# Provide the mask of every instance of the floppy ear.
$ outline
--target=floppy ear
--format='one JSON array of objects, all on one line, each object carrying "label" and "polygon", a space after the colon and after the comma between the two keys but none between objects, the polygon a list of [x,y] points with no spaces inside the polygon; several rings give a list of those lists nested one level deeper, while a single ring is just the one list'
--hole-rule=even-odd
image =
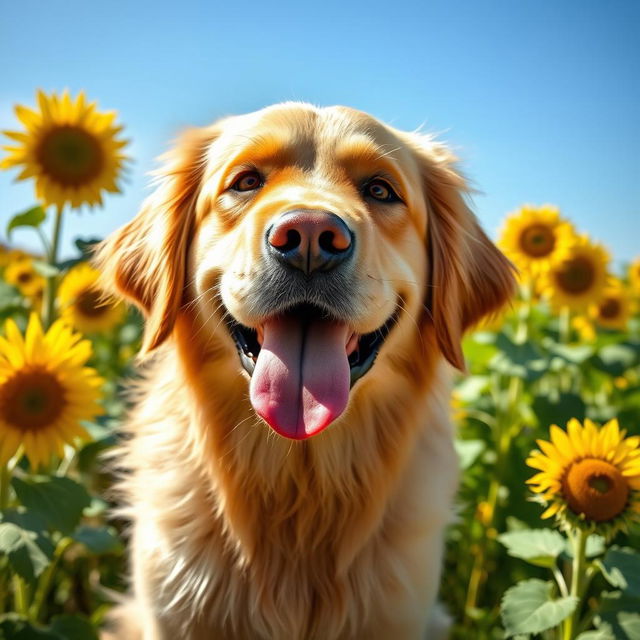
[{"label": "floppy ear", "polygon": [[212,129],[193,129],[182,135],[175,148],[162,157],[163,165],[158,172],[158,185],[154,193],[146,199],[140,211],[133,220],[110,236],[98,246],[94,259],[95,264],[102,271],[105,290],[118,294],[137,305],[147,318],[141,354],[146,354],[164,342],[171,333],[182,300],[185,281],[186,254],[192,231],[195,205],[204,168],[206,147],[215,138]]},{"label": "floppy ear", "polygon": [[430,313],[439,347],[448,361],[462,371],[465,367],[461,344],[464,331],[479,321],[482,317],[500,309],[513,294],[515,287],[514,268],[504,255],[497,249],[481,228],[475,216],[466,204],[465,197],[469,191],[466,181],[455,169],[456,158],[443,146],[430,140],[421,146],[420,154],[428,211],[428,237],[429,275],[426,306]]}]

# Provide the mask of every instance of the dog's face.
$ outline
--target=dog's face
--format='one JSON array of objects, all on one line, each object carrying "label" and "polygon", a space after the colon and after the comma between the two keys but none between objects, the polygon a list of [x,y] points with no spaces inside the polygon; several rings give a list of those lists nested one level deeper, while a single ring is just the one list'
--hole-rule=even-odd
[{"label": "dog's face", "polygon": [[169,158],[161,185],[137,217],[103,245],[98,259],[109,281],[147,313],[146,351],[155,348],[169,336],[178,314],[194,314],[201,332],[237,347],[239,375],[250,376],[250,399],[255,410],[279,435],[301,440],[321,431],[345,411],[352,387],[393,350],[420,351],[420,332],[432,331],[441,353],[456,367],[464,366],[459,344],[464,329],[505,302],[513,285],[509,264],[485,236],[464,202],[465,183],[453,168],[453,158],[445,148],[426,137],[399,132],[362,113],[342,107],[320,109],[300,104],[283,104],[244,116],[230,118],[187,135]]}]

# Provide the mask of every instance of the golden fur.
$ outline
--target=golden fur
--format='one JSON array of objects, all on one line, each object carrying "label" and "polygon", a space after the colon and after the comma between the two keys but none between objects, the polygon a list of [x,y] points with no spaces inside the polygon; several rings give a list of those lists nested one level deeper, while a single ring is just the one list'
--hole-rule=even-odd
[{"label": "golden fur", "polygon": [[[449,151],[429,137],[397,131],[358,111],[341,107],[319,109],[305,104],[282,104],[186,133],[166,158],[157,189],[132,221],[104,242],[96,258],[108,286],[140,307],[147,317],[143,353],[150,354],[118,456],[127,515],[133,524],[131,551],[133,594],[115,616],[114,638],[174,639],[411,639],[440,637],[434,608],[441,568],[444,527],[450,521],[457,482],[457,464],[449,415],[450,366],[464,367],[460,343],[463,330],[506,302],[514,285],[510,265],[489,241],[465,203],[466,186]],[[337,212],[354,229],[358,240],[357,267],[348,283],[351,305],[347,312],[352,329],[361,335],[381,326],[398,305],[398,317],[372,368],[352,389],[346,412],[322,433],[300,442],[278,436],[256,415],[248,399],[248,379],[221,315],[223,306],[247,327],[261,324],[255,303],[267,275],[259,252],[267,223],[280,213],[298,208]],[[364,199],[358,187],[363,179],[380,174],[390,177],[405,202],[391,207]],[[235,171],[244,167],[257,167],[268,176],[261,190],[240,196],[227,190]]]}]

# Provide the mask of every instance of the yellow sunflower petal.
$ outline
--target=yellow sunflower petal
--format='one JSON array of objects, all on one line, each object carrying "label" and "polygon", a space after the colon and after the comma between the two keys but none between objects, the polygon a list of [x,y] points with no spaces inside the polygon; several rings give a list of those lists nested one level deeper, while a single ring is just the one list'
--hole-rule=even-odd
[{"label": "yellow sunflower petal", "polygon": [[34,313],[29,319],[25,338],[14,323],[6,322],[6,336],[0,339],[0,456],[5,462],[21,443],[33,469],[49,461],[52,455],[64,453],[64,442],[72,443],[77,439],[87,440],[89,435],[80,421],[91,420],[104,411],[99,404],[102,380],[94,369],[85,365],[91,354],[90,343],[60,322],[55,323],[47,333],[43,332],[38,316]]},{"label": "yellow sunflower petal", "polygon": [[0,426],[3,436],[0,440],[0,465],[5,465],[17,451],[20,443],[20,433],[17,431],[10,428]]},{"label": "yellow sunflower petal", "polygon": [[[98,112],[94,103],[87,104],[83,93],[74,100],[67,89],[60,95],[37,91],[37,111],[20,105],[16,106],[16,115],[25,126],[25,131],[10,131],[7,136],[18,145],[11,146],[7,157],[0,159],[0,168],[21,167],[19,179],[33,179],[37,198],[45,205],[54,205],[59,208],[69,205],[77,207],[87,204],[91,206],[102,201],[102,193],[117,191],[117,183],[122,161],[126,159],[119,151],[123,145],[118,137],[121,128],[114,125],[115,112]],[[87,197],[79,196],[88,193]]]},{"label": "yellow sunflower petal", "polygon": [[567,526],[585,528],[590,531],[596,531],[609,538],[617,531],[624,529],[632,518],[633,507],[640,499],[640,436],[625,438],[625,431],[620,430],[617,420],[611,420],[601,428],[588,418],[582,423],[572,418],[568,423],[566,432],[554,425],[550,427],[550,442],[541,439],[536,442],[542,451],[533,451],[526,464],[540,471],[526,481],[531,491],[539,496],[536,500],[551,504],[543,514],[544,518],[555,516]]},{"label": "yellow sunflower petal", "polygon": [[559,503],[555,503],[545,510],[541,516],[542,519],[547,519],[557,514],[561,509],[561,505]]}]

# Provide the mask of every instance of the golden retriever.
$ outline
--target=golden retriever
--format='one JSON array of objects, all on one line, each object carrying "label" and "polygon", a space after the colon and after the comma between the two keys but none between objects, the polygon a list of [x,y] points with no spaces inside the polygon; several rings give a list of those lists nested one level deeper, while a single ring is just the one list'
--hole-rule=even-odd
[{"label": "golden retriever", "polygon": [[127,515],[132,520],[132,596],[115,614],[115,638],[169,639],[394,640],[446,637],[435,605],[442,562],[444,529],[451,518],[459,471],[449,416],[449,386],[453,368],[463,369],[462,331],[507,301],[514,283],[510,264],[483,233],[465,201],[467,187],[449,150],[426,135],[401,132],[351,108],[285,103],[187,132],[166,158],[156,190],[136,217],[103,243],[96,258],[107,287],[136,304],[147,316],[142,354],[150,354],[118,456]]}]

